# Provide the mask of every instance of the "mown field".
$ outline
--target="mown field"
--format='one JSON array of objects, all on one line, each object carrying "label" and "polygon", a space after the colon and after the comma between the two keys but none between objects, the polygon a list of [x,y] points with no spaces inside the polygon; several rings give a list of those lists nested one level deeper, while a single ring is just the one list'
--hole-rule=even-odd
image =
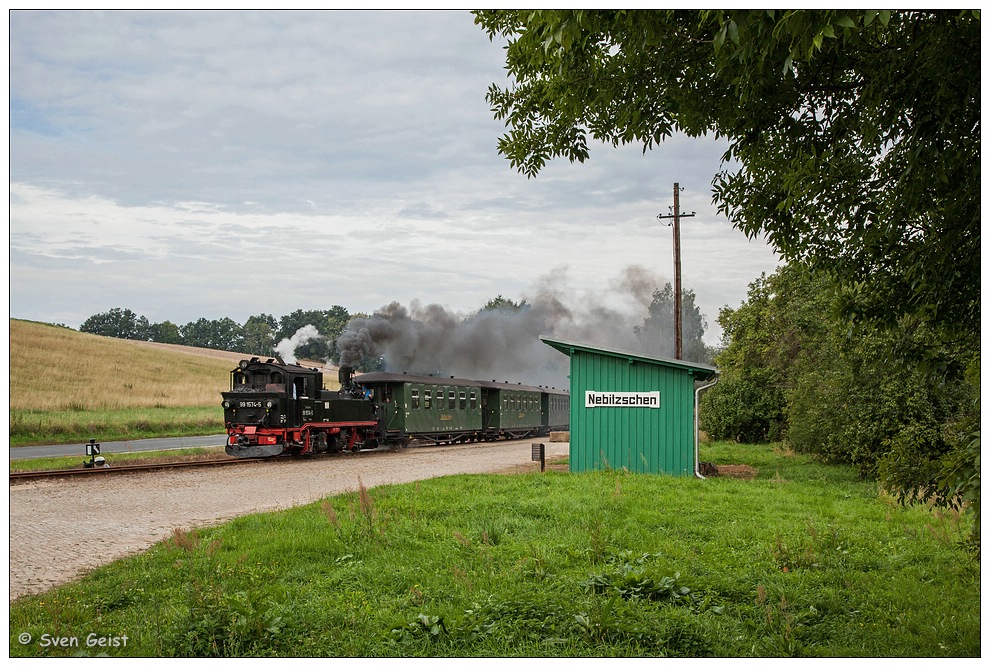
[{"label": "mown field", "polygon": [[[12,603],[10,611],[10,655],[217,656],[784,656],[831,657],[980,656],[980,568],[957,544],[967,528],[958,515],[901,506],[846,467],[826,466],[772,447],[713,443],[702,449],[705,461],[756,467],[757,478],[677,478],[610,471],[576,474],[461,475],[408,484],[365,489],[285,511],[245,517],[217,527],[178,532],[144,554],[100,568],[78,583]],[[76,646],[52,647],[53,638],[75,638]]]},{"label": "mown field", "polygon": [[[217,434],[223,432],[220,392],[229,387],[229,371],[243,355],[175,346],[151,346],[144,343],[97,336],[40,323],[10,319],[10,445],[81,443],[93,438],[106,441],[161,437]],[[328,385],[336,386],[336,377],[328,378]]]}]

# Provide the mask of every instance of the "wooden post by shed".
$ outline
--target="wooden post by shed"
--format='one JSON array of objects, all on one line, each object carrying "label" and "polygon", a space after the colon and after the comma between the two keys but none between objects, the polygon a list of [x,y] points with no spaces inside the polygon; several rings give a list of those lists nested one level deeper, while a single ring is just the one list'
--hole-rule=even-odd
[{"label": "wooden post by shed", "polygon": [[570,357],[570,471],[575,472],[600,469],[626,469],[630,471],[688,476],[697,474],[697,437],[696,404],[700,391],[712,385],[717,377],[717,369],[706,365],[541,337],[542,341]]}]

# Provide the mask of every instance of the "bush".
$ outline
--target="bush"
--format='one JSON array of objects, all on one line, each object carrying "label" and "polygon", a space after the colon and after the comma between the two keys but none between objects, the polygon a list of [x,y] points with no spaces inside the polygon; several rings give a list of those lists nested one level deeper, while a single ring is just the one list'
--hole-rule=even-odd
[{"label": "bush", "polygon": [[712,439],[754,443],[779,441],[785,432],[786,421],[785,399],[779,388],[726,372],[726,377],[720,379],[719,383],[702,395],[701,427]]}]

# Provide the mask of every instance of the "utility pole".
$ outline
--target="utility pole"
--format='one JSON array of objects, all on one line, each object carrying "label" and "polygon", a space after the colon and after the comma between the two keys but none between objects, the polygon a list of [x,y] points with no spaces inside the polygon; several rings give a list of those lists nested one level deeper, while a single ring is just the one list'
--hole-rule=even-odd
[{"label": "utility pole", "polygon": [[679,184],[675,183],[673,188],[674,202],[671,215],[657,215],[658,220],[672,219],[673,235],[673,247],[675,282],[674,289],[675,354],[675,359],[682,360],[682,316],[680,244],[680,217],[693,217],[695,212],[688,214],[681,214],[679,204]]}]

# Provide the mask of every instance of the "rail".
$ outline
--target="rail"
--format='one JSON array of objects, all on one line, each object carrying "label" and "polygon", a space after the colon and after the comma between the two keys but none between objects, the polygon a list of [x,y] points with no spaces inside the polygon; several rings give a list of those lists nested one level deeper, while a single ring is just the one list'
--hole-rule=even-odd
[{"label": "rail", "polygon": [[133,472],[144,472],[162,469],[187,468],[233,465],[263,461],[276,460],[272,458],[234,458],[230,459],[219,459],[200,461],[188,461],[153,463],[137,465],[128,465],[87,468],[77,468],[11,472],[9,475],[10,481],[29,479],[61,477],[84,475],[104,475]]},{"label": "rail", "polygon": [[[283,456],[270,457],[214,459],[195,461],[184,461],[98,467],[90,468],[71,468],[65,469],[10,472],[9,477],[10,482],[32,479],[37,479],[92,475],[96,476],[131,472],[146,472],[167,469],[221,466],[269,461],[288,462],[298,462],[320,460],[326,457],[349,456],[356,454],[364,456],[395,452],[399,450],[389,446],[357,452],[331,452],[320,454],[295,457]],[[414,441],[410,446],[414,448],[423,446],[423,442]],[[497,444],[496,440],[487,444]],[[457,443],[461,444],[479,444],[477,443]]]}]

